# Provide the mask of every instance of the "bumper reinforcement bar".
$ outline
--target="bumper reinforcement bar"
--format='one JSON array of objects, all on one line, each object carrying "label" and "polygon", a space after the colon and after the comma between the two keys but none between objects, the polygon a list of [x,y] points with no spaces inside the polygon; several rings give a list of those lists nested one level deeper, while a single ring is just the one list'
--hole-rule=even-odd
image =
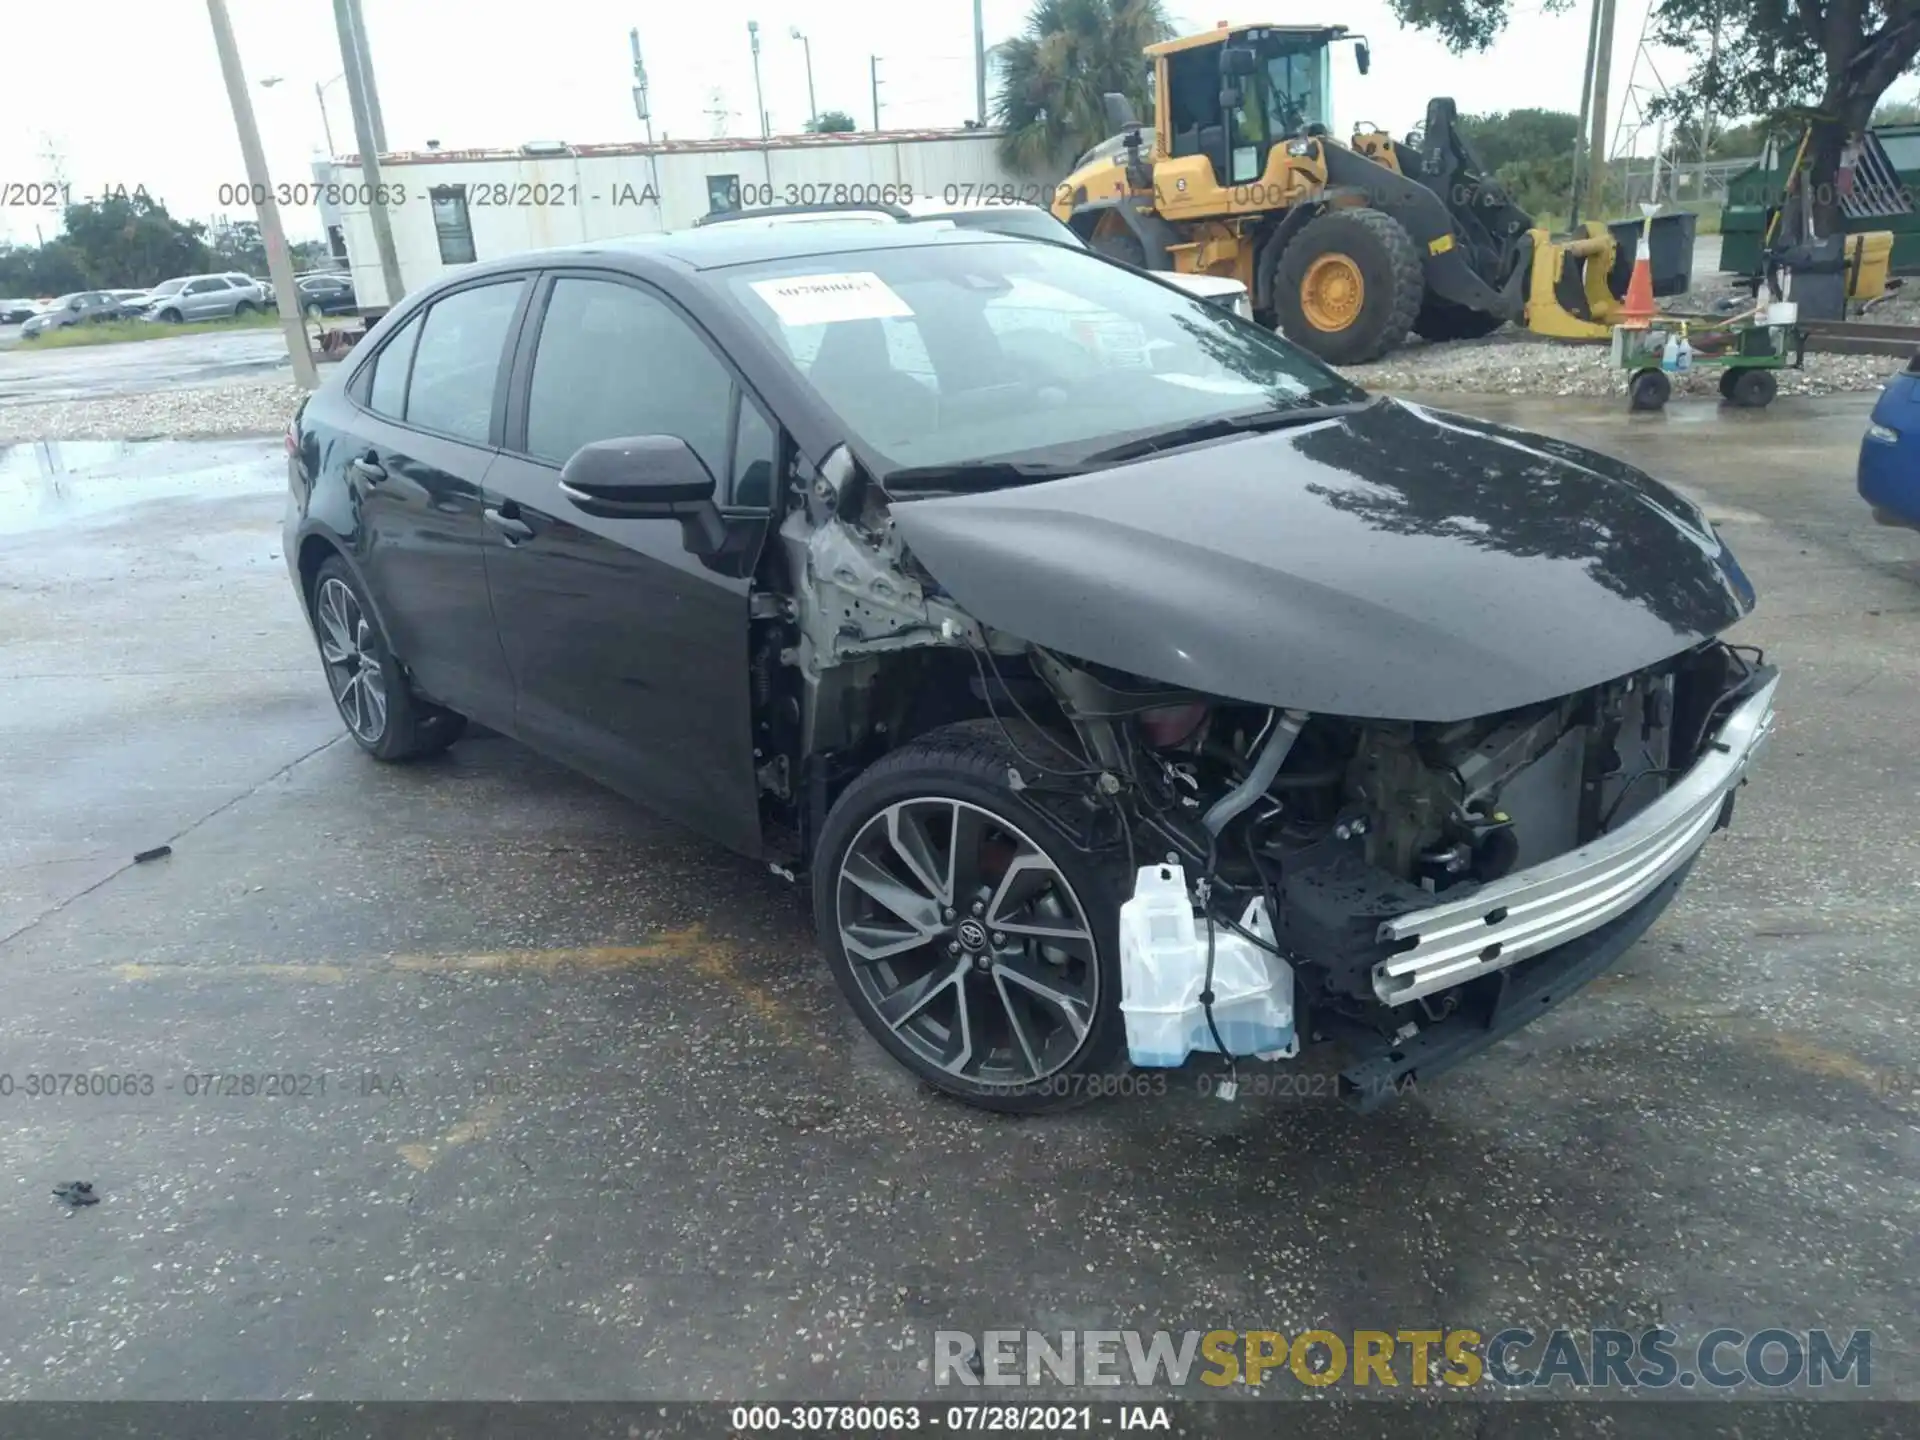
[{"label": "bumper reinforcement bar", "polygon": [[1778,674],[1761,671],[1755,686],[1728,716],[1694,765],[1662,795],[1617,829],[1563,855],[1479,887],[1471,896],[1395,917],[1380,926],[1379,939],[1403,948],[1373,968],[1374,993],[1387,1005],[1404,1004],[1560,947],[1626,914],[1692,859],[1721,821],[1728,800],[1772,730]]}]

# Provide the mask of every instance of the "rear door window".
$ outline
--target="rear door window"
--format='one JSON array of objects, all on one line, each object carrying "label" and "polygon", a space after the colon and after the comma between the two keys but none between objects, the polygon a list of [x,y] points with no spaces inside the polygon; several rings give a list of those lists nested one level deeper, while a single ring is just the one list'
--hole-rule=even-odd
[{"label": "rear door window", "polygon": [[517,279],[458,291],[432,304],[425,317],[415,352],[405,411],[406,423],[478,445],[489,444],[494,399],[504,345],[525,281]]},{"label": "rear door window", "polygon": [[396,421],[404,419],[408,375],[421,328],[421,318],[416,315],[407,321],[374,359],[371,381],[366,393],[368,407],[376,413]]}]

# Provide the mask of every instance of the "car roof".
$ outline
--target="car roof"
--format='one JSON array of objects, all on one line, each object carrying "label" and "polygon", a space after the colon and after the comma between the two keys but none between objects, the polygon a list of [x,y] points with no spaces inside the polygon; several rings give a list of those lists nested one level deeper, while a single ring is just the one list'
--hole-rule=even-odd
[{"label": "car roof", "polygon": [[523,268],[531,262],[550,267],[588,259],[645,274],[665,269],[701,271],[789,258],[924,247],[929,245],[1025,243],[994,232],[965,230],[929,225],[878,225],[864,219],[803,224],[722,224],[686,230],[645,234],[528,252],[462,268],[446,279]]}]

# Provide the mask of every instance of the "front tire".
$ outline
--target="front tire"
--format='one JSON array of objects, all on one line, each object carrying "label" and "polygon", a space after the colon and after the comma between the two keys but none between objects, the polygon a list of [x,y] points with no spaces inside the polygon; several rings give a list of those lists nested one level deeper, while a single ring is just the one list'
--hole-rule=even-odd
[{"label": "front tire", "polygon": [[[1107,1091],[1102,1081],[1118,1070],[1122,1045],[1115,872],[1065,843],[1046,816],[1008,783],[1008,770],[1024,763],[997,722],[977,720],[936,730],[884,757],[855,779],[830,811],[814,856],[813,898],[819,937],[834,977],[863,1025],[895,1059],[926,1084],[980,1108],[1031,1115],[1064,1109]],[[1062,763],[1045,738],[1024,729],[1021,750],[1044,762]]]},{"label": "front tire", "polygon": [[459,738],[466,726],[466,717],[419,699],[387,645],[363,591],[344,561],[335,556],[322,563],[315,576],[311,600],[313,628],[330,689],[338,711],[355,743],[379,761],[415,760],[444,750]]},{"label": "front tire", "polygon": [[1305,224],[1276,259],[1270,291],[1280,328],[1285,337],[1333,365],[1350,365],[1376,360],[1404,342],[1420,310],[1425,293],[1423,270],[1412,237],[1400,222],[1383,212],[1362,207],[1326,212]]},{"label": "front tire", "polygon": [[243,301],[236,305],[233,318],[240,319],[253,315],[256,311],[256,307],[249,302]]}]

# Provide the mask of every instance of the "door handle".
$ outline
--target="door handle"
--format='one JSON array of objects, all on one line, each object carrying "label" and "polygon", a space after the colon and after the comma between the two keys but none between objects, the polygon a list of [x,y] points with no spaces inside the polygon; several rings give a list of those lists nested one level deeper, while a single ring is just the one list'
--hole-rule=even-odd
[{"label": "door handle", "polygon": [[369,456],[355,458],[349,462],[349,470],[354,474],[371,485],[376,485],[387,479],[387,471],[375,460]]},{"label": "door handle", "polygon": [[522,520],[503,513],[500,509],[488,508],[483,511],[485,522],[504,537],[508,545],[516,545],[532,538],[535,532],[532,527]]}]

